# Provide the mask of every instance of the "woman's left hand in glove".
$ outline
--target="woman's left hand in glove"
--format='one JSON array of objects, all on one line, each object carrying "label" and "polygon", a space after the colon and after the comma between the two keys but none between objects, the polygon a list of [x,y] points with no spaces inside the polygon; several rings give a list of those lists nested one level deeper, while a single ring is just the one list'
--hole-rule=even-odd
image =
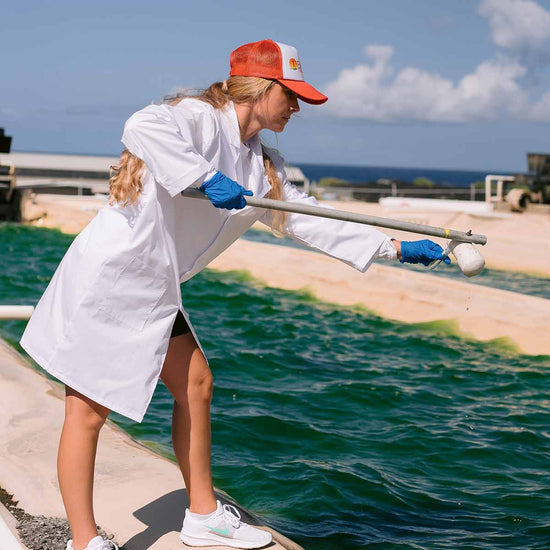
[{"label": "woman's left hand in glove", "polygon": [[[398,249],[398,253],[400,252],[400,263],[411,263],[413,264],[420,263],[427,266],[434,261],[442,259],[444,254],[443,248],[439,244],[427,239],[416,241],[400,241],[400,250]],[[452,260],[446,255],[443,260],[446,264],[450,264]]]}]

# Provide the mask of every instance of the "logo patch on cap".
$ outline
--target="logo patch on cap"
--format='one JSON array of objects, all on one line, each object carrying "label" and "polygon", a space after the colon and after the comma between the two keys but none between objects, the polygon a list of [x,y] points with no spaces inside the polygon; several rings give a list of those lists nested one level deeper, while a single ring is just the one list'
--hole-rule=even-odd
[{"label": "logo patch on cap", "polygon": [[294,58],[290,58],[289,61],[289,65],[290,69],[295,70],[301,70],[301,66],[299,60],[298,60]]}]

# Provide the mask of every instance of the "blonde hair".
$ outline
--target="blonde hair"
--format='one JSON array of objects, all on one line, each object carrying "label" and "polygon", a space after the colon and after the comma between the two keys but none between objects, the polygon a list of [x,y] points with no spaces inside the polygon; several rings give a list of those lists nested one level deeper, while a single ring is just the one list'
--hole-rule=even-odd
[{"label": "blonde hair", "polygon": [[[187,97],[196,99],[206,102],[216,109],[223,109],[232,101],[237,104],[255,102],[261,99],[274,85],[274,81],[257,77],[231,76],[226,81],[214,83],[201,93],[197,95],[178,94],[164,99],[169,105],[174,106]],[[109,204],[117,203],[123,206],[135,204],[142,191],[142,174],[145,167],[145,163],[126,149],[122,153],[119,163],[111,167]],[[271,187],[268,197],[277,200],[282,200],[282,183],[272,160],[262,144],[263,158],[265,173]],[[274,211],[272,224],[275,234],[282,234],[286,219],[286,212]]]}]

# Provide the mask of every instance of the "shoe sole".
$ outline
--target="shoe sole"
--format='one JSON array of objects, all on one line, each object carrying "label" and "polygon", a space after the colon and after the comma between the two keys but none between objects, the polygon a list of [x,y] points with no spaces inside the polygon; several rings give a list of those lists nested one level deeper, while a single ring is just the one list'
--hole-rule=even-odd
[{"label": "shoe sole", "polygon": [[213,534],[215,533],[209,534],[208,540],[187,535],[182,532],[180,534],[180,538],[187,546],[198,546],[202,547],[215,546],[229,546],[234,548],[247,549],[252,549],[263,548],[272,542],[272,539],[262,544],[255,542],[242,542]]}]

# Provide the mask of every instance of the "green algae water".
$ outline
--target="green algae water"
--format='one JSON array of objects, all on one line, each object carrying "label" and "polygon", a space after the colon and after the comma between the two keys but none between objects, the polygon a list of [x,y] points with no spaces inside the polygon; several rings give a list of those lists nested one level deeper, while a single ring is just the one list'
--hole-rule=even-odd
[{"label": "green algae water", "polygon": [[[520,356],[504,342],[481,343],[457,337],[451,324],[439,323],[407,325],[384,320],[358,308],[346,308],[320,303],[307,294],[267,288],[245,274],[205,271],[182,286],[184,301],[208,355],[215,381],[212,415],[213,441],[213,471],[215,483],[275,528],[310,550],[315,549],[550,549],[550,416],[549,412],[550,356]],[[34,304],[40,296],[72,238],[58,232],[11,225],[0,226],[0,303]],[[132,435],[171,458],[170,429],[172,398],[160,382],[142,425],[113,414],[111,418]],[[15,344],[23,330],[23,322],[2,322],[0,334]]]}]

